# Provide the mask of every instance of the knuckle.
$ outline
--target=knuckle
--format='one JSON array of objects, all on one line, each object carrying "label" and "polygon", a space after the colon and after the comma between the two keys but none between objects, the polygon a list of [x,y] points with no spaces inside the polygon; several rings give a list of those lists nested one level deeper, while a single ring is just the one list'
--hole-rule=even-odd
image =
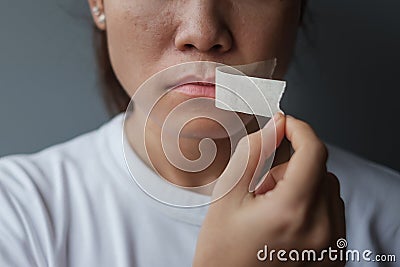
[{"label": "knuckle", "polygon": [[304,129],[311,129],[312,131],[312,127],[306,122],[302,120],[299,120],[298,118],[297,122],[299,127],[302,127]]},{"label": "knuckle", "polygon": [[322,142],[318,142],[317,145],[318,143],[317,148],[317,150],[321,157],[326,161],[328,157],[328,150],[326,145]]},{"label": "knuckle", "polygon": [[322,162],[326,162],[328,158],[328,150],[326,146],[322,141],[319,140],[315,142],[310,146],[311,148],[311,150],[315,156],[317,158],[321,159]]},{"label": "knuckle", "polygon": [[298,232],[300,225],[303,225],[303,221],[301,221],[301,217],[299,218],[298,214],[298,210],[293,207],[289,207],[285,205],[284,205],[276,210],[285,210],[285,212],[284,213],[280,212],[275,216],[276,218],[273,222],[273,228],[274,228],[276,232],[283,233],[288,237],[291,237]]},{"label": "knuckle", "polygon": [[316,136],[316,134],[312,126],[308,123],[304,121],[299,120],[298,123],[298,127],[303,131],[311,133]]},{"label": "knuckle", "polygon": [[301,236],[306,230],[308,223],[308,214],[307,207],[304,205],[296,205],[296,207],[292,207],[288,209],[288,215],[283,222],[286,229],[291,235],[297,236]]}]

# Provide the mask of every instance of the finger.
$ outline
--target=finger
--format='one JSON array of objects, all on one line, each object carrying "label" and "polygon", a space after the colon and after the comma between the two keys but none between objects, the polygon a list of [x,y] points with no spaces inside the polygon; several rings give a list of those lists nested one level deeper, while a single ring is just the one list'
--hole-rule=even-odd
[{"label": "finger", "polygon": [[232,189],[232,193],[239,192],[243,195],[249,193],[248,189],[251,181],[256,172],[259,168],[258,166],[265,161],[268,156],[272,154],[283,138],[284,132],[285,119],[282,114],[278,114],[265,125],[264,128],[241,139],[237,146],[233,155],[226,168],[220,178],[219,178],[214,190],[214,195]]},{"label": "finger", "polygon": [[[284,132],[285,118],[280,112],[270,121],[275,124],[275,128],[270,125],[260,130],[258,134],[250,137],[250,157],[254,158],[249,161],[249,173],[244,178],[248,179],[242,179],[244,188],[247,185],[248,192],[254,192],[256,186],[258,182],[260,177],[265,175],[266,170],[264,169],[270,167],[274,158],[274,153],[276,149],[281,143],[284,137]],[[255,164],[255,169],[253,168],[252,164]],[[256,157],[259,150],[258,158]],[[250,179],[250,182],[247,180]]]},{"label": "finger", "polygon": [[326,176],[326,171],[327,149],[317,136],[311,127],[306,123],[287,115],[285,130],[286,136],[291,143],[294,150],[294,152],[290,160],[283,178],[286,181],[284,186],[281,187],[283,195],[286,195],[293,200],[296,201],[314,194],[321,182],[321,177]]},{"label": "finger", "polygon": [[335,244],[338,239],[346,237],[345,224],[345,208],[344,203],[340,195],[340,183],[337,177],[331,173],[327,173],[327,191],[325,195],[329,198],[330,208],[332,212],[332,219],[334,223],[335,227],[335,233],[333,244]]},{"label": "finger", "polygon": [[287,168],[288,162],[281,164],[274,167],[261,179],[258,185],[257,185],[254,194],[259,195],[264,194],[274,189],[276,185],[282,178]]},{"label": "finger", "polygon": [[[272,166],[272,169],[267,172],[259,181],[255,187],[254,192],[256,195],[265,193],[273,189],[278,181],[283,175],[287,167],[287,163],[290,158],[290,144],[287,139],[284,138],[279,146],[275,152],[274,158]],[[285,166],[279,166],[283,164]]]}]

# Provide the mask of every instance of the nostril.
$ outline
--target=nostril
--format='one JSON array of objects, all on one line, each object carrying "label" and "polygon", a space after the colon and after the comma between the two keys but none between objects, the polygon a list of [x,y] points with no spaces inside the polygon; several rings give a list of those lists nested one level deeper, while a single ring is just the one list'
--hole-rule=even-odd
[{"label": "nostril", "polygon": [[222,50],[223,46],[221,44],[217,44],[213,46],[213,48],[215,51],[219,51]]},{"label": "nostril", "polygon": [[[220,51],[224,48],[223,47],[221,44],[217,44],[213,46],[212,46],[211,50],[216,51]],[[194,48],[196,48],[196,46],[192,44],[185,44],[184,46],[186,50],[190,50]]]},{"label": "nostril", "polygon": [[195,46],[192,44],[186,44],[184,45],[185,49],[188,49],[189,50],[194,48]]}]

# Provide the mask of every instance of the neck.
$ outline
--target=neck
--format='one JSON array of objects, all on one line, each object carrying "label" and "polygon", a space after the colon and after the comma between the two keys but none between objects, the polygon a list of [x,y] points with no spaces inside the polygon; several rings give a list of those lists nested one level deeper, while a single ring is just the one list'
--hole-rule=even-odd
[{"label": "neck", "polygon": [[[205,169],[197,171],[185,171],[175,165],[168,159],[179,158],[182,153],[187,160],[192,161],[198,159],[201,155],[199,149],[201,138],[176,137],[166,135],[163,142],[161,136],[161,128],[155,123],[150,120],[145,121],[139,109],[134,111],[129,117],[125,124],[125,131],[129,142],[132,148],[145,163],[162,177],[170,182],[179,186],[190,187],[198,187],[212,182],[220,176],[225,168],[231,156],[231,139],[227,138],[217,139],[213,140],[215,145],[216,151],[214,160]],[[167,159],[162,142],[170,144],[180,143],[174,148],[174,152],[169,153]],[[201,192],[204,193],[211,193],[209,192]]]},{"label": "neck", "polygon": [[[216,154],[214,159],[210,165],[205,169],[197,172],[186,171],[173,165],[164,153],[161,137],[161,131],[160,127],[151,121],[145,121],[143,116],[138,109],[130,115],[125,124],[125,132],[129,143],[138,156],[151,168],[163,178],[176,185],[186,187],[200,187],[194,191],[204,194],[211,194],[210,188],[205,189],[199,186],[205,185],[214,181],[221,175],[230,159],[232,150],[237,144],[231,144],[232,138],[217,139],[214,142],[216,149]],[[181,152],[188,160],[195,160],[200,156],[199,145],[202,139],[196,138],[179,138],[179,150],[176,152]],[[290,157],[290,144],[284,139],[276,152],[274,161],[272,167],[288,161]],[[258,130],[258,125],[254,120],[247,125],[247,132],[250,133]],[[173,144],[177,142],[177,137],[169,136],[165,141]],[[239,138],[233,138],[235,140],[239,140]]]}]

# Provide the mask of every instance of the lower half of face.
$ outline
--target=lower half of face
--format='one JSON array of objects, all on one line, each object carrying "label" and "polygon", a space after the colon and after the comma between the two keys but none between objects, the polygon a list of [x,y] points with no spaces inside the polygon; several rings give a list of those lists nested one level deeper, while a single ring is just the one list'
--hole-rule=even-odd
[{"label": "lower half of face", "polygon": [[167,134],[170,136],[177,136],[185,138],[192,138],[201,139],[206,138],[219,139],[236,136],[242,136],[251,130],[247,127],[251,122],[255,120],[254,116],[222,110],[215,107],[215,101],[213,98],[197,96],[195,97],[180,93],[172,89],[170,92],[166,93],[158,99],[152,107],[145,105],[133,98],[135,108],[142,116],[146,116],[146,121],[151,123],[153,127],[155,126],[163,131],[163,134]]},{"label": "lower half of face", "polygon": [[[223,138],[227,132],[226,128],[233,129],[239,121],[246,125],[254,119],[252,116],[238,114],[217,109],[214,104],[215,92],[215,78],[213,68],[199,67],[187,68],[182,71],[178,68],[173,72],[164,70],[181,63],[200,61],[216,62],[228,65],[241,65],[276,58],[278,62],[274,77],[278,79],[282,78],[288,65],[296,34],[300,12],[300,0],[195,0],[191,1],[179,0],[170,1],[148,0],[105,0],[104,5],[107,18],[107,37],[111,62],[115,73],[121,84],[135,102],[135,106],[143,106],[147,117],[160,127],[171,124],[172,129],[179,127],[183,136],[197,138]],[[143,86],[147,83],[154,86]],[[150,111],[149,106],[153,107]]]}]

